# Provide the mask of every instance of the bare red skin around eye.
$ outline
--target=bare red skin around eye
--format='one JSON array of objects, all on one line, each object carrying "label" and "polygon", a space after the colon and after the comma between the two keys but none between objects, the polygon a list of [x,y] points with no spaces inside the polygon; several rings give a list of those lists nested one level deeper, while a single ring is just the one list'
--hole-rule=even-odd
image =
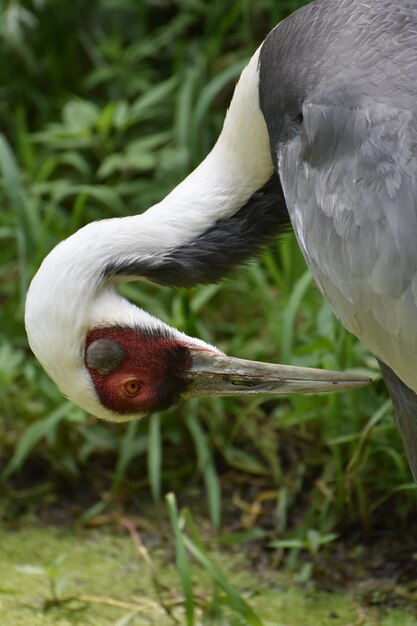
[{"label": "bare red skin around eye", "polygon": [[[105,338],[119,343],[127,354],[121,363],[109,374],[102,374],[86,365],[93,382],[98,398],[103,406],[120,415],[143,413],[164,409],[178,401],[180,394],[187,386],[186,373],[191,364],[191,356],[186,344],[175,339],[156,334],[145,333],[131,328],[117,327],[95,329],[89,333],[86,342],[86,349],[94,341]],[[129,394],[124,386],[128,380],[136,379],[141,387],[136,395]]]}]

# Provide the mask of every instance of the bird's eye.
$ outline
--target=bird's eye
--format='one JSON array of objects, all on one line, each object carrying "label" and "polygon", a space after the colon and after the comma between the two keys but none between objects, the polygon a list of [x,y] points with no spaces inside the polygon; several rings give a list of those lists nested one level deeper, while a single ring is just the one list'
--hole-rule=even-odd
[{"label": "bird's eye", "polygon": [[140,382],[135,378],[133,378],[128,380],[123,383],[123,388],[127,395],[132,396],[134,396],[138,394],[141,388]]}]

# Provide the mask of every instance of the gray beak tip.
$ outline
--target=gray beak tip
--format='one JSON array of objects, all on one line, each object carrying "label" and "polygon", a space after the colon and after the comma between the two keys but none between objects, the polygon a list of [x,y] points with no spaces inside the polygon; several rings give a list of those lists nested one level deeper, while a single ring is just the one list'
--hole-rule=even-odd
[{"label": "gray beak tip", "polygon": [[290,394],[297,393],[316,393],[342,391],[363,387],[372,383],[371,379],[365,376],[346,372],[340,372],[259,362],[230,357],[218,352],[203,349],[199,346],[190,348],[192,356],[192,364],[188,372],[189,382],[181,397],[186,398],[215,396],[260,395]]}]

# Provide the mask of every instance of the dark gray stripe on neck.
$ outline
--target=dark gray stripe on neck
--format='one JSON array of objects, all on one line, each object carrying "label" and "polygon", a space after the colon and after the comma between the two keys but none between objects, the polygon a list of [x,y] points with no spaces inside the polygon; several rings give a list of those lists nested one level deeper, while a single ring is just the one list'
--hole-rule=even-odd
[{"label": "dark gray stripe on neck", "polygon": [[232,271],[235,267],[260,254],[263,247],[279,235],[289,231],[291,226],[279,178],[275,173],[267,184],[253,195],[243,207],[230,218],[217,222],[209,229],[195,239],[167,252],[147,257],[141,256],[139,250],[137,258],[121,259],[108,263],[104,271],[104,277],[119,276],[132,276],[143,277],[158,284],[189,287],[197,284],[212,283],[218,281]]}]

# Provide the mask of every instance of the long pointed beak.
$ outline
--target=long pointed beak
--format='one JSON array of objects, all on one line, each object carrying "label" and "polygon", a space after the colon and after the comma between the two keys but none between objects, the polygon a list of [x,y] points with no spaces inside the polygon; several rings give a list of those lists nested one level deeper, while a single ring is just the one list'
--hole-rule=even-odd
[{"label": "long pointed beak", "polygon": [[333,392],[343,391],[365,386],[372,382],[371,378],[346,372],[342,372],[259,362],[230,357],[198,347],[190,349],[192,356],[192,363],[187,373],[189,380],[186,390],[181,394],[181,398],[188,399],[198,397],[251,395]]}]

